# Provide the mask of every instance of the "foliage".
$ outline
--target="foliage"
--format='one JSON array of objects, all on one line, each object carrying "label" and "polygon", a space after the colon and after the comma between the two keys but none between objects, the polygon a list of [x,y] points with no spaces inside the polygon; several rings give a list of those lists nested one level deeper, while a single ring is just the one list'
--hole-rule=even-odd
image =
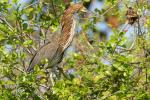
[{"label": "foliage", "polygon": [[[53,41],[51,37],[50,40],[48,34],[57,34],[60,30],[60,22],[61,16],[65,9],[65,6],[67,6],[67,0],[54,0],[50,1],[46,0],[42,0],[39,2],[31,2],[23,6],[16,0],[12,0],[11,3],[6,0],[1,0],[0,3],[0,73],[0,100],[17,100],[22,99],[24,100],[34,98],[32,99],[39,100],[43,99],[60,100],[81,100],[87,99],[91,100],[96,99],[105,100],[103,99],[114,100],[149,100],[150,98],[150,53],[149,41],[150,37],[150,32],[148,28],[150,27],[150,16],[146,16],[148,21],[145,22],[144,25],[147,29],[145,33],[141,35],[137,35],[140,31],[133,33],[136,34],[136,39],[131,42],[126,36],[126,32],[120,29],[112,28],[113,33],[114,33],[108,41],[103,41],[99,42],[95,36],[93,45],[88,44],[83,34],[77,35],[78,52],[74,53],[70,56],[64,59],[65,63],[63,69],[65,76],[61,75],[51,77],[54,79],[55,83],[51,88],[47,87],[47,84],[51,85],[47,78],[46,69],[38,66],[35,67],[34,73],[27,73],[26,70],[29,64],[31,58],[35,53],[36,50],[49,41]],[[106,0],[104,3],[104,8],[101,10],[95,9],[96,14],[91,15],[91,19],[89,18],[81,19],[81,25],[83,29],[81,33],[86,33],[88,29],[92,29],[93,31],[97,31],[95,24],[100,21],[103,21],[104,17],[108,17],[112,14],[119,16],[119,20],[123,25],[125,22],[125,12],[128,8],[122,7],[121,11],[113,6],[118,4],[118,0]],[[145,9],[150,10],[149,5],[145,2],[134,2],[134,6],[138,11],[141,16]],[[123,5],[128,4],[130,0],[121,1]],[[89,2],[88,0],[84,0],[85,3]],[[112,9],[116,9],[111,13]],[[140,27],[137,28],[140,30]]]}]

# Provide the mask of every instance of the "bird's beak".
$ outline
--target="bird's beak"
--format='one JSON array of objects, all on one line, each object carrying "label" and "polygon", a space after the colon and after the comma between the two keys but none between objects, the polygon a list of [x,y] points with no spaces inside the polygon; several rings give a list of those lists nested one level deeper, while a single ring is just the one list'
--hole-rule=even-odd
[{"label": "bird's beak", "polygon": [[87,13],[89,11],[84,7],[79,11]]}]

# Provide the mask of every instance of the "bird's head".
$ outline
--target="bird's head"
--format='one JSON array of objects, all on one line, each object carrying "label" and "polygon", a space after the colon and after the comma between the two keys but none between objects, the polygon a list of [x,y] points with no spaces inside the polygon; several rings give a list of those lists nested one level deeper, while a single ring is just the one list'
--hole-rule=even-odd
[{"label": "bird's head", "polygon": [[84,7],[83,3],[77,3],[75,4],[70,4],[70,5],[66,11],[72,13],[73,14],[77,12],[88,12],[86,8]]}]

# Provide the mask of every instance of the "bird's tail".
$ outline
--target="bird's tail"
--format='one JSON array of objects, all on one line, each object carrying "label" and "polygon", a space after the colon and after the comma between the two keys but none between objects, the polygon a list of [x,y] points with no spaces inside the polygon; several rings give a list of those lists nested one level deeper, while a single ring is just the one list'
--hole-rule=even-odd
[{"label": "bird's tail", "polygon": [[34,71],[33,68],[34,70],[33,66],[29,65],[29,66],[26,71],[28,73],[30,73]]}]

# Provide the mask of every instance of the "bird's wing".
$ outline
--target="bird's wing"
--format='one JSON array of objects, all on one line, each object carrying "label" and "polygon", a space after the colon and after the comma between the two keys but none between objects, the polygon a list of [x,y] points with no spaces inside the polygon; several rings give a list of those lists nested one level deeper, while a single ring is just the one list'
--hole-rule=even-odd
[{"label": "bird's wing", "polygon": [[31,61],[29,66],[27,70],[29,72],[33,70],[34,66],[40,63],[42,59],[49,59],[49,60],[53,59],[54,56],[58,48],[58,43],[56,42],[57,43],[51,42],[49,43],[48,43],[41,47],[34,56]]}]

